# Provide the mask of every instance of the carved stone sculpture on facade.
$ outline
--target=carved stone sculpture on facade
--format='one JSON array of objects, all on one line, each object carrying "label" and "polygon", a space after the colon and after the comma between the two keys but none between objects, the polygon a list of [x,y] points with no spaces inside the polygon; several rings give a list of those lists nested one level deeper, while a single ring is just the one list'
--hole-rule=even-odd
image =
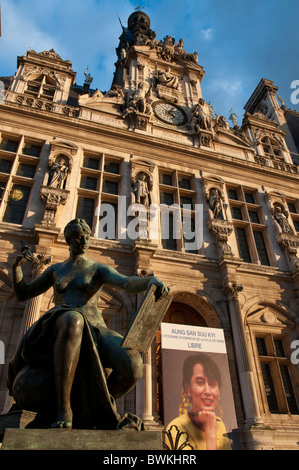
[{"label": "carved stone sculpture on facade", "polygon": [[283,206],[278,204],[274,204],[274,211],[273,215],[275,220],[277,224],[278,230],[284,233],[291,233],[293,234],[294,232],[289,223],[287,218],[288,214],[285,210]]},{"label": "carved stone sculpture on facade", "polygon": [[135,200],[136,203],[141,204],[148,206],[150,203],[150,193],[148,184],[146,180],[146,175],[143,173],[141,173],[136,182],[134,186]]},{"label": "carved stone sculpture on facade", "polygon": [[133,91],[129,97],[127,106],[121,115],[124,119],[128,118],[131,126],[132,122],[135,128],[143,130],[146,130],[147,124],[152,113],[151,101],[151,87],[147,90],[146,90],[143,82],[139,82],[137,89]]},{"label": "carved stone sculpture on facade", "polygon": [[64,189],[66,181],[68,174],[68,167],[64,158],[60,158],[59,160],[52,163],[51,163],[49,175],[49,179],[48,186],[55,188]]},{"label": "carved stone sculpture on facade", "polygon": [[214,219],[223,220],[227,220],[226,210],[227,208],[227,204],[224,204],[224,200],[223,196],[221,192],[218,188],[211,188],[210,190],[209,203],[210,208]]},{"label": "carved stone sculpture on facade", "polygon": [[197,104],[192,107],[191,110],[191,126],[192,130],[196,133],[201,132],[199,131],[203,129],[206,130],[210,130],[212,126],[211,118],[209,110],[206,109],[205,102],[203,98],[200,98]]},{"label": "carved stone sculpture on facade", "polygon": [[294,270],[299,270],[299,259],[297,255],[299,244],[299,237],[295,233],[288,219],[289,215],[287,208],[285,195],[279,192],[267,192],[265,195],[271,215],[272,215],[274,225],[276,232],[276,239],[278,244],[285,250],[287,259],[291,268]]},{"label": "carved stone sculpture on facade", "polygon": [[178,77],[175,77],[171,72],[171,71],[170,67],[167,67],[165,71],[158,71],[157,76],[157,80],[158,84],[161,84],[167,87],[177,89],[179,85]]},{"label": "carved stone sculpture on facade", "polygon": [[200,98],[198,101],[198,103],[191,108],[190,121],[190,126],[191,132],[195,139],[195,143],[197,140],[199,146],[211,147],[213,139],[215,138],[215,134],[212,128],[212,118],[210,110],[210,106],[206,106],[204,99]]},{"label": "carved stone sculpture on facade", "polygon": [[228,239],[233,230],[233,226],[232,222],[228,221],[227,214],[227,205],[225,202],[224,183],[220,178],[212,177],[205,177],[203,180],[203,184],[204,192],[207,203],[207,221],[208,228],[216,238],[218,243],[217,245],[220,256],[232,256],[231,248],[228,244]]}]

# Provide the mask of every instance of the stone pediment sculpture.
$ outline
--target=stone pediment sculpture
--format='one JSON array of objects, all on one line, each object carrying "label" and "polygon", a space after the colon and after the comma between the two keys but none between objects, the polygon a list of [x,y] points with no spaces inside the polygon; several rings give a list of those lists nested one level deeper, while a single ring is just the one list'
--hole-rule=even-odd
[{"label": "stone pediment sculpture", "polygon": [[[115,400],[128,392],[143,375],[143,362],[141,353],[146,353],[170,302],[169,290],[164,283],[155,277],[124,276],[108,265],[99,264],[88,258],[87,253],[90,240],[90,228],[83,219],[74,219],[65,226],[64,234],[71,253],[66,261],[51,265],[29,283],[25,282],[21,266],[28,258],[27,249],[18,255],[13,265],[13,282],[15,294],[19,301],[33,298],[53,287],[55,306],[39,318],[25,333],[14,357],[9,364],[8,383],[9,391],[15,401],[14,410],[21,409],[38,413],[31,427],[43,427],[89,429],[120,429],[127,426],[142,430],[142,421],[136,416],[129,414],[120,416],[117,411]],[[124,339],[119,333],[107,328],[102,316],[97,307],[103,286],[107,286],[114,289],[122,289],[130,293],[147,292]]]}]

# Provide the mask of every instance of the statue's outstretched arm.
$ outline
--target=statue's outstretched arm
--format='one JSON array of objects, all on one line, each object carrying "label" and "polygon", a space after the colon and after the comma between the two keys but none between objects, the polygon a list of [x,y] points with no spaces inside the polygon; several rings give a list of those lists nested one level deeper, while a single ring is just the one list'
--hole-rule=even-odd
[{"label": "statue's outstretched arm", "polygon": [[19,301],[24,301],[30,298],[37,296],[41,294],[47,290],[53,285],[54,281],[53,274],[53,270],[52,266],[48,267],[42,274],[33,280],[28,284],[25,281],[23,277],[22,264],[26,261],[26,257],[22,254],[18,255],[13,265],[12,271],[13,275],[13,281],[14,291],[16,296]]},{"label": "statue's outstretched arm", "polygon": [[100,274],[102,278],[104,283],[112,287],[117,288],[124,290],[129,293],[137,293],[145,291],[151,283],[157,286],[159,290],[158,297],[165,295],[169,292],[169,288],[160,280],[154,276],[145,277],[131,276],[125,276],[121,274],[116,270],[112,267],[104,265],[100,267]]}]

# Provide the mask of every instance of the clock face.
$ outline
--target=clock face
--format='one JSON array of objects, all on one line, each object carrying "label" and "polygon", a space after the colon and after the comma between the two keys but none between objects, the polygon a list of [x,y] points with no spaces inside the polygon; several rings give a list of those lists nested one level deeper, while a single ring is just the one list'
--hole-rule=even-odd
[{"label": "clock face", "polygon": [[187,118],[186,114],[183,109],[173,104],[161,101],[157,101],[153,106],[154,112],[159,119],[169,124],[174,125],[182,125],[187,122]]}]

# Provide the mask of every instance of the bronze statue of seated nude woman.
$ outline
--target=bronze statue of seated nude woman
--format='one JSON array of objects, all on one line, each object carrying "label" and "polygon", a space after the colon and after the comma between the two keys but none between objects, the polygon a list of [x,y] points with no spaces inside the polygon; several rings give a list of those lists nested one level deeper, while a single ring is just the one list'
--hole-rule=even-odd
[{"label": "bronze statue of seated nude woman", "polygon": [[122,419],[116,409],[115,400],[130,390],[143,375],[143,362],[141,354],[135,350],[121,347],[122,336],[107,327],[97,306],[103,284],[132,293],[144,292],[151,284],[157,285],[159,297],[167,294],[169,289],[157,277],[124,276],[108,265],[95,262],[88,258],[86,254],[90,243],[90,228],[83,219],[74,219],[65,227],[64,234],[70,250],[69,258],[65,261],[48,267],[41,275],[28,284],[24,280],[21,266],[26,260],[25,254],[21,254],[16,258],[13,268],[13,284],[18,300],[23,301],[43,293],[53,286],[55,307],[47,312],[29,328],[23,337],[15,356],[9,365],[8,386],[17,408],[36,412],[38,416],[47,416],[52,422],[48,424],[55,428],[119,429]]}]

